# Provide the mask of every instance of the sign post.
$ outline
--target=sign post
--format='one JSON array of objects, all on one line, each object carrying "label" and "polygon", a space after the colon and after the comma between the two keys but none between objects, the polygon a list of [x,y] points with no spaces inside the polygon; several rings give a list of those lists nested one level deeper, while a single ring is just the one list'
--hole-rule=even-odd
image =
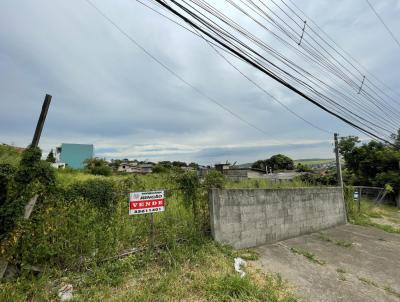
[{"label": "sign post", "polygon": [[158,191],[142,192],[133,192],[129,194],[129,215],[151,214],[150,220],[151,226],[150,232],[151,238],[151,244],[154,248],[154,234],[155,236],[154,227],[154,218],[153,214],[159,212],[165,211],[165,192],[162,190]]}]

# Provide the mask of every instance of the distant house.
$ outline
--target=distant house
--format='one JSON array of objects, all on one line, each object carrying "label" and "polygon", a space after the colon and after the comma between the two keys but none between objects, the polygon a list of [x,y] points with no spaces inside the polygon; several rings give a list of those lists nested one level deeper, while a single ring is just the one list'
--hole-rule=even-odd
[{"label": "distant house", "polygon": [[226,170],[229,170],[231,166],[231,164],[215,164],[215,169],[220,172],[223,173],[225,169]]},{"label": "distant house", "polygon": [[148,163],[144,163],[140,164],[136,162],[124,162],[120,164],[117,170],[117,171],[122,172],[128,173],[147,174],[152,173],[153,167],[155,165]]},{"label": "distant house", "polygon": [[228,178],[232,180],[252,179],[253,178],[259,179],[260,178],[265,178],[266,175],[265,171],[251,168],[236,168],[232,166],[228,169],[223,169],[223,174]]},{"label": "distant house", "polygon": [[65,166],[70,167],[76,169],[80,169],[84,168],[84,164],[85,160],[93,158],[94,152],[94,146],[91,144],[76,144],[62,143],[61,146],[56,148],[55,156],[57,165],[60,166],[61,164],[65,164]]},{"label": "distant house", "polygon": [[154,165],[154,164],[149,163],[145,163],[143,164],[139,164],[139,165],[142,170],[141,174],[147,174],[152,173],[152,172]]},{"label": "distant house", "polygon": [[254,179],[265,179],[273,181],[289,181],[298,176],[304,174],[300,172],[291,171],[287,171],[278,173],[269,173],[267,174],[265,170],[262,170],[254,168],[243,168],[240,166],[231,165],[227,164],[218,164],[214,167],[223,174],[229,179],[233,180]]},{"label": "distant house", "polygon": [[199,166],[198,170],[197,171],[197,175],[201,178],[203,178],[207,176],[210,170],[210,168],[206,166]]},{"label": "distant house", "polygon": [[140,169],[137,162],[124,162],[120,164],[117,170],[118,172],[135,173],[140,173]]}]

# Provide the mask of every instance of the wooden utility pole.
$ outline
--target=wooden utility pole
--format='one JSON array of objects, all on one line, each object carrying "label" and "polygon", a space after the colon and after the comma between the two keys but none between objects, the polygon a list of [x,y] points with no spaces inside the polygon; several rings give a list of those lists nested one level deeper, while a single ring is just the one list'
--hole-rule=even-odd
[{"label": "wooden utility pole", "polygon": [[338,134],[336,133],[334,133],[334,138],[335,150],[334,148],[336,160],[337,176],[337,182],[339,186],[343,188],[342,170],[341,169],[340,159],[338,143]]},{"label": "wooden utility pole", "polygon": [[40,138],[45,121],[50,104],[52,97],[51,95],[46,94],[42,107],[40,116],[38,121],[37,124],[33,139],[32,140],[31,146],[33,147],[37,147],[39,143]]},{"label": "wooden utility pole", "polygon": [[[35,131],[32,141],[31,146],[36,147],[38,146],[42,131],[45,121],[49,107],[52,97],[51,95],[46,94],[42,107],[41,112]],[[9,264],[9,262],[4,258],[0,256],[0,280],[6,275],[7,269],[12,271],[11,275],[15,275],[17,271],[16,267]],[[29,219],[32,212],[36,204],[39,195],[35,195],[28,203],[25,207],[24,215],[24,219]]]}]

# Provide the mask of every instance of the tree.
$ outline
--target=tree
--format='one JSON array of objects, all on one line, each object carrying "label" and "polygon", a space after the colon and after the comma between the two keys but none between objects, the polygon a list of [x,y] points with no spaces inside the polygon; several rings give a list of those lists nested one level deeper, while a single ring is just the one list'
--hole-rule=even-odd
[{"label": "tree", "polygon": [[399,150],[400,150],[400,128],[397,132],[397,134],[392,134],[391,137],[393,141],[393,143],[396,149]]},{"label": "tree", "polygon": [[252,168],[259,169],[265,171],[266,169],[266,161],[264,160],[258,160],[252,164]]},{"label": "tree", "polygon": [[197,170],[199,168],[199,164],[195,163],[196,162],[191,162],[191,164],[190,162],[188,166],[193,168]]},{"label": "tree", "polygon": [[271,167],[273,171],[274,170],[293,170],[294,168],[294,163],[292,159],[286,156],[281,154],[279,154],[272,156],[270,159],[266,160],[266,166]]},{"label": "tree", "polygon": [[48,155],[46,159],[47,162],[54,163],[56,162],[56,158],[54,156],[53,150],[52,148]]},{"label": "tree", "polygon": [[270,158],[266,160],[259,160],[257,161],[252,164],[252,168],[259,169],[265,171],[267,167],[273,170],[293,170],[294,168],[294,163],[292,159],[284,155],[280,154],[275,154],[277,155],[274,155]]},{"label": "tree", "polygon": [[[379,142],[373,141],[360,145],[359,144],[360,142],[357,137],[352,136],[341,138],[339,144],[339,151],[345,161],[345,166],[348,171],[353,177],[352,184],[359,185],[365,185],[385,187],[388,184],[392,186],[395,192],[400,191],[400,173],[399,169],[400,151],[395,147]],[[397,136],[393,136],[395,145],[398,138]]]},{"label": "tree", "polygon": [[179,167],[185,167],[188,165],[184,162],[178,161],[173,161],[172,164],[172,166]]},{"label": "tree", "polygon": [[120,159],[112,159],[110,165],[113,170],[118,170],[119,167],[124,161]]},{"label": "tree", "polygon": [[112,171],[112,168],[111,168],[106,160],[98,158],[93,158],[85,161],[85,170],[91,174],[98,175],[102,175],[107,176],[111,175]]}]

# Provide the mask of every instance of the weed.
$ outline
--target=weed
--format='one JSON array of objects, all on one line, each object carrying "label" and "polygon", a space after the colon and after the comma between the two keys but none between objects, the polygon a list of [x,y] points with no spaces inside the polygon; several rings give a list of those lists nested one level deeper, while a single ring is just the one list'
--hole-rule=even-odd
[{"label": "weed", "polygon": [[394,289],[388,286],[386,287],[384,287],[384,289],[386,292],[395,296],[398,298],[400,298],[400,293],[395,291]]},{"label": "weed", "polygon": [[381,286],[375,282],[369,279],[362,277],[358,277],[359,280],[367,284],[375,287],[381,289],[385,290],[387,293],[395,296],[398,298],[400,298],[400,293],[394,290],[392,287],[388,286]]},{"label": "weed", "polygon": [[341,281],[346,281],[347,280],[344,274],[338,274],[338,279]]},{"label": "weed", "polygon": [[343,273],[342,274],[346,273],[346,271],[344,269],[340,268],[339,267],[336,271],[339,273]]},{"label": "weed", "polygon": [[[240,257],[247,260],[256,260],[259,254],[249,249],[236,251],[229,247],[219,245],[208,238],[194,223],[194,213],[187,192],[175,190],[180,185],[171,174],[155,174],[134,177],[127,175],[105,177],[91,175],[76,171],[57,171],[55,192],[43,196],[43,200],[35,210],[33,219],[24,222],[15,229],[21,238],[16,245],[10,237],[10,244],[14,244],[13,260],[24,267],[41,266],[45,271],[37,278],[26,268],[19,280],[0,283],[0,301],[57,301],[57,292],[63,282],[74,286],[74,301],[243,301],[295,301],[286,284],[279,276],[266,275],[246,268],[247,274],[243,280],[233,268],[233,257]],[[167,211],[154,215],[155,225],[155,243],[157,250],[148,249],[150,238],[150,218],[144,215],[128,216],[127,191],[161,189],[167,189]],[[206,184],[195,185],[199,220],[208,218],[205,197],[207,187],[221,186],[223,182],[210,179]],[[119,259],[109,259],[132,247],[140,248],[141,252]],[[106,181],[109,185],[108,191],[103,193],[101,184]],[[113,189],[113,195],[104,194],[109,192]]]},{"label": "weed", "polygon": [[361,209],[358,213],[357,207],[354,201],[352,195],[351,190],[348,186],[345,193],[346,206],[347,214],[349,222],[358,225],[369,226],[377,228],[389,233],[393,233],[400,234],[400,228],[390,225],[373,222],[370,218],[374,218],[389,217],[398,211],[396,207],[385,205],[376,205],[369,201],[365,199],[361,200]]},{"label": "weed", "polygon": [[259,259],[259,255],[256,251],[249,249],[243,249],[245,250],[241,250],[237,251],[237,256],[240,257],[245,260],[249,260],[252,261],[257,260]]},{"label": "weed", "polygon": [[378,284],[372,280],[368,279],[364,277],[358,277],[359,280],[367,284],[375,287],[380,288]]},{"label": "weed", "polygon": [[316,256],[310,252],[302,250],[295,248],[291,247],[293,248],[290,248],[291,251],[296,254],[302,255],[308,259],[312,262],[316,263],[320,265],[324,265],[327,263],[323,260],[319,260],[321,259],[316,258]]},{"label": "weed", "polygon": [[346,247],[351,247],[352,245],[352,243],[344,240],[336,240],[332,239],[325,234],[323,233],[319,233],[315,235],[317,236],[316,237],[321,240],[332,243],[339,246]]}]

